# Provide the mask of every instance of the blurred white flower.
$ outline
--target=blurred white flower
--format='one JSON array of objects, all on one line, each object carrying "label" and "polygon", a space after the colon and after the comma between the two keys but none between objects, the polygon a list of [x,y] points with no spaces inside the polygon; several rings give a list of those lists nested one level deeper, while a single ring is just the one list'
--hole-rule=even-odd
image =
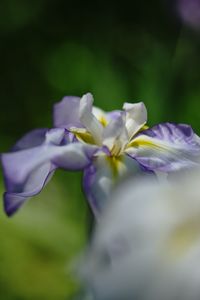
[{"label": "blurred white flower", "polygon": [[177,6],[178,11],[182,19],[186,24],[195,29],[200,29],[200,0],[178,0],[177,3],[178,3]]},{"label": "blurred white flower", "polygon": [[112,200],[99,221],[91,243],[83,258],[80,269],[80,276],[89,292],[93,293],[93,299],[98,300],[175,300],[200,300],[200,186],[199,181],[200,173],[195,173],[175,181],[171,184],[165,183],[159,184],[151,179],[142,179],[134,183],[130,181],[124,183],[113,195]]}]

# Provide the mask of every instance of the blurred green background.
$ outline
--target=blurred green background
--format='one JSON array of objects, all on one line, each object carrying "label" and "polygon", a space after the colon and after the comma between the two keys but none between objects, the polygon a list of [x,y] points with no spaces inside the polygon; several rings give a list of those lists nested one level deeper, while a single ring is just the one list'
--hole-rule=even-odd
[{"label": "blurred green background", "polygon": [[[1,73],[0,90],[0,152],[6,152],[18,138],[31,129],[41,127],[52,127],[52,105],[66,95],[80,95],[89,91],[93,93],[96,105],[106,110],[119,109],[124,101],[136,102],[143,101],[148,108],[150,125],[166,121],[189,123],[200,134],[199,110],[200,106],[200,33],[182,24],[175,7],[175,1],[150,0],[115,2],[94,1],[38,0],[33,1],[21,0],[0,0],[0,63]],[[51,182],[40,195],[31,200],[14,217],[9,219],[3,214],[3,206],[0,213],[0,300],[57,300],[70,299],[76,290],[76,284],[70,271],[72,263],[86,243],[88,232],[88,208],[81,190],[81,174],[58,171]],[[3,179],[1,179],[0,189],[3,194]]]}]

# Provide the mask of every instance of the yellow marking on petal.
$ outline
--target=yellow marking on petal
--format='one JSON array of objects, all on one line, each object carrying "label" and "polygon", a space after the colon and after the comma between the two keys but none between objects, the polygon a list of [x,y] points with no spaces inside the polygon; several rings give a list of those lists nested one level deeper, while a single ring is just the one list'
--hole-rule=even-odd
[{"label": "yellow marking on petal", "polygon": [[106,127],[108,123],[108,122],[104,116],[102,114],[102,117],[101,115],[99,119],[98,117],[99,122],[104,126],[102,127]]},{"label": "yellow marking on petal", "polygon": [[114,157],[118,157],[120,155],[121,151],[121,143],[118,142],[120,141],[115,141],[115,143],[113,145],[111,150],[110,151],[112,156]]},{"label": "yellow marking on petal", "polygon": [[137,139],[133,139],[129,144],[128,142],[127,148],[131,147],[135,147],[136,148],[140,147],[140,146],[149,148],[161,150],[162,149],[166,149],[167,151],[168,147],[167,147],[162,144],[161,146],[158,142],[158,140],[156,143],[150,140],[146,139],[139,138]]},{"label": "yellow marking on petal", "polygon": [[92,133],[89,133],[86,129],[82,128],[72,128],[71,127],[70,132],[74,133],[76,137],[79,141],[84,142],[90,144],[96,144],[94,139],[91,134]]},{"label": "yellow marking on petal", "polygon": [[145,125],[144,125],[139,129],[137,130],[139,131],[134,132],[134,134],[130,136],[129,140],[131,141],[134,137],[135,135],[147,129],[149,129],[149,126]]},{"label": "yellow marking on petal", "polygon": [[149,126],[148,125],[144,125],[139,131],[139,132],[149,129]]},{"label": "yellow marking on petal", "polygon": [[107,156],[106,158],[109,164],[113,174],[114,179],[116,179],[118,177],[119,173],[119,169],[123,160],[123,156]]},{"label": "yellow marking on petal", "polygon": [[195,242],[199,240],[200,236],[200,224],[199,220],[195,221],[191,220],[179,226],[175,229],[174,230],[168,239],[164,251],[170,259],[178,259],[180,258],[187,253],[194,244]]}]

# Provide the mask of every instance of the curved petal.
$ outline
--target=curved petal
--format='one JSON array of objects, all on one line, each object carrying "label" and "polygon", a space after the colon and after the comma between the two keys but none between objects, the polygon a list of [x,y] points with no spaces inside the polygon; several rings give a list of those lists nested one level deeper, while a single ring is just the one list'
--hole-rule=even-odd
[{"label": "curved petal", "polygon": [[123,112],[122,110],[113,110],[113,111],[106,113],[107,119],[110,121],[119,117]]},{"label": "curved petal", "polygon": [[42,129],[37,129],[33,130],[26,134],[19,140],[17,142],[12,148],[12,151],[18,151],[24,149],[26,149],[34,147],[41,145],[44,141],[45,140],[45,136],[48,130],[47,128],[40,128]]},{"label": "curved petal", "polygon": [[200,156],[200,144],[199,137],[196,136],[190,126],[184,124],[180,124],[164,123],[165,124],[160,124],[148,130],[144,131],[140,134],[134,139],[132,141],[126,151],[129,155],[137,160],[141,164],[150,170],[167,172],[179,170],[184,168],[188,168],[196,166],[199,166]]},{"label": "curved petal", "polygon": [[138,102],[140,103],[131,104],[133,103],[124,103],[123,108],[126,112],[126,126],[128,133],[130,139],[144,126],[147,120],[147,111],[145,106],[143,102]]},{"label": "curved petal", "polygon": [[102,157],[98,157],[94,163],[94,164],[89,165],[84,171],[83,182],[83,188],[90,205],[93,212],[97,218],[102,209],[112,188],[113,184],[112,172],[110,168],[108,163],[106,162],[106,158],[107,157],[103,156]]},{"label": "curved petal", "polygon": [[112,139],[118,139],[123,131],[124,131],[125,127],[125,121],[123,113],[121,113],[114,119],[112,119],[104,130],[103,135],[104,141],[111,138]]},{"label": "curved petal", "polygon": [[58,167],[68,170],[72,170],[74,171],[81,170],[88,166],[91,162],[91,160],[93,156],[98,149],[98,147],[91,145],[84,144],[77,142],[64,146],[57,147],[54,149],[52,149],[52,154],[48,155],[51,156],[51,161]]},{"label": "curved petal", "polygon": [[28,170],[30,167],[30,162],[35,159],[33,153],[40,154],[36,151],[37,152],[31,151],[34,149],[38,149],[44,144],[48,142],[55,144],[61,142],[64,136],[65,130],[61,129],[54,129],[50,130],[46,129],[37,129],[28,133],[21,138],[15,145],[12,149],[13,152],[6,154],[2,154],[1,158],[4,174],[4,178],[6,189],[7,190],[4,194],[4,207],[6,212],[9,216],[13,214],[28,198],[39,193],[43,187],[48,181],[54,173],[55,166],[50,162],[42,164],[37,168],[32,170],[28,176],[23,175],[24,171],[24,166],[27,166]]},{"label": "curved petal", "polygon": [[[48,148],[48,143],[53,145],[58,145],[58,143],[61,143],[65,135],[65,129],[53,129],[46,131],[44,136],[44,130],[40,131],[36,130],[29,133],[22,137],[19,141],[14,147],[17,151],[3,154],[1,156],[1,160],[3,168],[4,177],[6,188],[11,191],[15,189],[15,185],[26,179],[26,177],[30,170],[34,170],[34,164],[40,165],[44,158],[44,153],[43,149]],[[35,147],[36,144],[39,144],[39,141],[43,143]],[[40,137],[42,132],[42,138]],[[43,156],[40,154],[43,153]],[[33,139],[30,138],[33,137]],[[34,145],[34,147],[31,146]]]},{"label": "curved petal", "polygon": [[97,144],[101,145],[102,140],[103,126],[100,122],[95,116],[92,112],[93,96],[89,93],[83,96],[80,101],[80,110],[79,112],[80,116],[80,120],[81,122],[85,127],[92,135],[93,139],[95,140]]},{"label": "curved petal", "polygon": [[50,163],[46,163],[31,173],[31,174],[24,183],[23,185],[15,185],[11,186],[13,187],[11,191],[7,192],[4,193],[4,209],[8,216],[10,216],[16,212],[24,203],[27,200],[31,197],[39,193],[47,183],[53,175],[54,171],[54,166]]},{"label": "curved petal", "polygon": [[34,170],[47,163],[50,162],[59,167],[70,170],[80,170],[87,166],[90,162],[90,158],[96,150],[96,147],[90,146],[85,145],[80,143],[74,143],[62,146],[58,146],[50,144],[44,144],[40,146],[29,149],[24,150],[10,153],[2,154],[2,163],[5,177],[7,182],[6,186],[9,191],[14,186],[19,186],[23,184]]},{"label": "curved petal", "polygon": [[79,97],[71,96],[66,96],[59,102],[54,105],[53,114],[53,122],[55,127],[63,127],[67,129],[68,129],[72,126],[78,127],[82,127],[82,125],[79,119],[79,113],[80,99]]},{"label": "curved petal", "polygon": [[108,122],[107,115],[107,113],[101,109],[97,107],[93,106],[92,109],[92,113],[96,118],[103,126],[103,127],[107,126]]},{"label": "curved petal", "polygon": [[93,106],[92,108],[92,112],[94,115],[103,126],[104,127],[106,127],[110,121],[117,118],[121,115],[123,111],[117,110],[112,111],[110,112],[106,112],[101,109],[97,107]]},{"label": "curved petal", "polygon": [[83,184],[83,188],[90,205],[94,214],[97,218],[107,204],[108,198],[112,192],[114,187],[118,184],[119,180],[121,180],[133,174],[137,174],[144,173],[141,169],[138,163],[133,159],[128,156],[118,157],[120,158],[109,157],[105,155],[102,155],[93,160],[93,163],[88,166],[84,171]]},{"label": "curved petal", "polygon": [[119,155],[120,152],[123,151],[124,145],[126,145],[128,141],[128,134],[125,125],[125,117],[123,112],[114,119],[112,119],[104,130],[103,135],[103,144],[109,148],[113,155]]},{"label": "curved petal", "polygon": [[63,128],[54,128],[47,131],[45,137],[45,144],[48,144],[59,145],[64,143],[65,145],[67,137],[69,133]]},{"label": "curved petal", "polygon": [[96,147],[84,145],[79,143],[74,143],[63,145],[63,137],[65,137],[65,129],[50,129],[46,134],[46,138],[42,145],[24,150],[2,154],[2,157],[1,157],[4,175],[6,190],[4,197],[5,209],[9,215],[11,214],[21,206],[26,199],[40,192],[43,187],[51,176],[56,168],[60,167],[71,170],[79,170],[86,167],[90,163],[91,157],[96,150]]}]

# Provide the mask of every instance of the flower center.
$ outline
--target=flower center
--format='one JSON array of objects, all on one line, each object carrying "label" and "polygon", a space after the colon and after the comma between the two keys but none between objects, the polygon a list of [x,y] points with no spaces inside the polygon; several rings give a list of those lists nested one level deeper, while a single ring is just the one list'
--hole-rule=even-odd
[{"label": "flower center", "polygon": [[110,150],[111,156],[114,157],[119,157],[122,153],[123,151],[121,143],[119,140],[116,140],[113,144],[112,148]]},{"label": "flower center", "polygon": [[114,179],[117,179],[119,174],[119,170],[123,162],[123,156],[106,156],[106,158],[108,162],[112,172]]}]

